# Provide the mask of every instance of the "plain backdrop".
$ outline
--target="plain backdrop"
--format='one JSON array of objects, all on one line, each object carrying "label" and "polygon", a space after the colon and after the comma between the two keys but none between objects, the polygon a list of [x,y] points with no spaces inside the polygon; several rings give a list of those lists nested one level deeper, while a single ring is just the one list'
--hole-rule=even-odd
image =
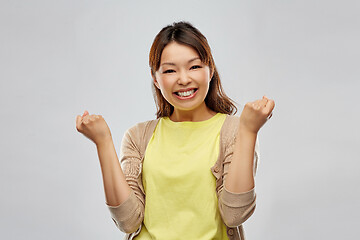
[{"label": "plain backdrop", "polygon": [[356,239],[360,233],[359,149],[360,145],[359,132],[360,48],[360,6],[359,1],[306,0],[282,1],[209,1],[134,1],[36,0],[30,1],[0,0],[0,89],[1,143],[0,160],[0,239],[15,239],[122,239],[123,234],[115,226],[106,207],[99,164],[95,145],[75,130],[75,117],[87,110],[92,114],[102,114],[109,125],[118,153],[123,133],[130,127],[139,122],[155,118],[155,107],[152,95],[148,53],[155,35],[166,25],[182,20],[191,22],[207,37],[227,95],[239,104],[240,113],[244,104],[266,95],[276,101],[276,107],[272,118],[259,133],[261,158],[256,179],[257,207],[253,216],[244,223],[246,235],[248,240]]}]

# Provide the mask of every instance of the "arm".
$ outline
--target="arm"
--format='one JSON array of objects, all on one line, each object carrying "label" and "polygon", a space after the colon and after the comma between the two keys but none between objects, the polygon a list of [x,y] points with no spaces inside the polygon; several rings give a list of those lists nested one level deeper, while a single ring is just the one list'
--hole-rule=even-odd
[{"label": "arm", "polygon": [[103,182],[106,200],[107,205],[112,206],[116,206],[121,204],[127,200],[130,196],[131,190],[129,186],[126,181],[124,174],[120,166],[116,153],[112,139],[102,142],[96,145],[102,173],[103,178]]},{"label": "arm", "polygon": [[122,231],[126,233],[132,233],[138,229],[143,219],[144,213],[144,209],[143,205],[136,196],[125,179],[132,176],[125,176],[122,170],[118,160],[114,146],[112,141],[97,144],[98,153],[103,177],[103,181],[106,199],[106,204],[107,204],[112,218],[117,227]]},{"label": "arm", "polygon": [[140,152],[139,145],[135,141],[141,133],[139,131],[140,127],[133,127],[126,132],[122,140],[120,156],[120,160],[123,173],[127,183],[130,188],[130,195],[124,202],[118,205],[108,205],[112,218],[119,229],[126,233],[133,233],[139,228],[144,218],[145,195],[140,187],[139,180],[141,183],[140,177],[142,165],[141,161],[142,157]]},{"label": "arm", "polygon": [[226,159],[224,161],[224,173],[223,180],[224,187],[220,193],[219,204],[220,212],[226,225],[230,227],[239,226],[253,214],[256,204],[256,198],[254,180],[254,176],[257,165],[258,153],[255,152],[256,146],[257,133],[266,121],[274,107],[274,102],[263,96],[263,99],[250,103],[246,104],[240,118],[237,129],[235,133],[235,141],[227,147]]},{"label": "arm", "polygon": [[236,135],[236,139],[232,161],[230,164],[227,180],[225,184],[225,188],[230,191],[236,193],[242,193],[247,192],[254,188],[253,163],[255,145],[258,132],[268,119],[274,107],[274,101],[268,99],[264,96],[262,99],[246,104],[242,113],[241,112],[239,127]]},{"label": "arm", "polygon": [[[139,226],[143,218],[143,201],[136,196],[135,195],[133,189],[136,191],[137,185],[127,181],[138,176],[138,172],[134,171],[133,165],[137,165],[138,153],[129,143],[130,135],[128,134],[124,136],[122,147],[122,160],[126,159],[129,160],[127,164],[124,164],[124,173],[118,160],[112,139],[110,131],[104,119],[99,115],[89,115],[87,110],[82,117],[77,116],[77,130],[82,133],[96,144],[99,159],[103,178],[106,201],[114,221],[120,230],[127,233],[134,232]],[[135,161],[131,161],[133,157]]]},{"label": "arm", "polygon": [[[235,227],[240,225],[248,219],[253,213],[255,209],[256,205],[256,196],[254,187],[246,191],[238,192],[228,189],[227,184],[229,179],[229,175],[230,169],[234,169],[237,164],[235,158],[238,151],[239,154],[240,150],[236,150],[239,146],[240,139],[238,135],[239,127],[238,121],[237,120],[234,127],[236,131],[228,143],[225,149],[223,164],[224,168],[222,176],[223,182],[223,186],[220,190],[219,195],[219,207],[220,213],[225,224],[230,227]],[[253,174],[249,173],[249,169],[246,170],[248,174],[254,176],[259,158],[258,142],[256,140],[254,152],[251,158],[253,162],[248,165],[255,167],[251,170]],[[237,175],[235,171],[235,177],[241,177]]]},{"label": "arm", "polygon": [[237,141],[235,143],[233,157],[232,161],[230,165],[226,182],[225,187],[228,191],[235,193],[240,193],[247,192],[254,188],[254,178],[253,173],[254,165],[254,155],[255,145],[257,134],[250,132],[245,129],[240,125],[236,137]]}]

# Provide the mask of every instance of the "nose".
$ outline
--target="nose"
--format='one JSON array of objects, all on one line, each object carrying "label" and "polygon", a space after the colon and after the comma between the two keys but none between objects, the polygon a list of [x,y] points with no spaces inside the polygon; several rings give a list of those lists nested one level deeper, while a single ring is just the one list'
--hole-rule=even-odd
[{"label": "nose", "polygon": [[191,83],[192,80],[191,79],[186,72],[187,71],[181,71],[178,77],[178,79],[177,83],[180,85],[189,85],[187,84]]}]

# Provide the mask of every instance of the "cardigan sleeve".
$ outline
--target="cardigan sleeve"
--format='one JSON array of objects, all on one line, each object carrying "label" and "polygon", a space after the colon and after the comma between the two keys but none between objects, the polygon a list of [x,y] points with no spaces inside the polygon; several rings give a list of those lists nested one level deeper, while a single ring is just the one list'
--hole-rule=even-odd
[{"label": "cardigan sleeve", "polygon": [[[225,184],[226,178],[228,171],[229,166],[231,162],[233,154],[233,150],[235,143],[235,138],[233,138],[230,144],[226,146],[225,151],[223,166],[224,166],[223,173],[223,186],[219,193],[219,210],[225,224],[229,227],[235,227],[240,225],[248,219],[253,213],[255,209],[256,205],[256,199],[255,188],[243,193],[235,193],[231,192],[225,188]],[[255,177],[258,164],[259,156],[259,146],[257,138],[255,146],[253,170]]]},{"label": "cardigan sleeve", "polygon": [[133,127],[126,132],[122,140],[120,155],[121,167],[124,174],[127,182],[131,189],[132,190],[127,200],[121,204],[117,206],[108,206],[112,218],[118,228],[122,231],[126,233],[131,233],[136,231],[140,226],[142,222],[144,217],[144,213],[145,197],[143,192],[139,184],[139,178],[141,173],[142,165],[141,167],[142,161],[141,163],[142,158],[139,144],[135,143],[139,141],[139,131],[137,127]]}]

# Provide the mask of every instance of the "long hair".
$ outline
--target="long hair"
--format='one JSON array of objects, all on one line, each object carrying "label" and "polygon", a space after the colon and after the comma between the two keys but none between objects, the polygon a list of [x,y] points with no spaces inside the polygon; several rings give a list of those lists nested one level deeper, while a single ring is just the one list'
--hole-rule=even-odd
[{"label": "long hair", "polygon": [[[149,55],[149,65],[151,69],[151,74],[154,79],[155,77],[155,72],[159,69],[162,51],[169,43],[174,42],[189,46],[196,50],[200,57],[200,59],[204,64],[208,65],[213,75],[211,79],[208,92],[205,101],[207,107],[216,112],[228,114],[235,114],[237,111],[235,104],[224,92],[221,84],[220,77],[217,70],[212,56],[210,47],[204,35],[197,29],[189,23],[181,21],[174,23],[163,28],[156,36],[151,47]],[[162,95],[161,91],[157,88],[153,82],[152,86],[155,103],[157,108],[157,112],[156,114],[157,118],[164,117],[170,117],[174,110],[174,108]]]}]

